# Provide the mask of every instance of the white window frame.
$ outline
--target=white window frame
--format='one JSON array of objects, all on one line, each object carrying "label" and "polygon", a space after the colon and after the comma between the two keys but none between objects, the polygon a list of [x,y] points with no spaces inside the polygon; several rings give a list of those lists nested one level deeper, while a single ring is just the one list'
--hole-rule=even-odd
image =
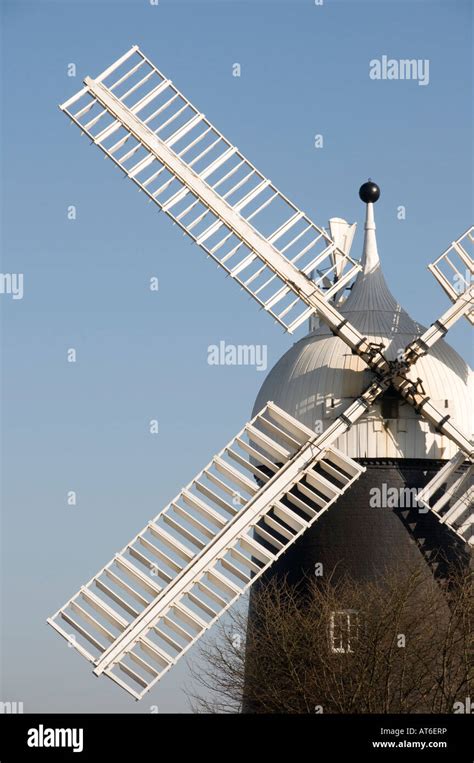
[{"label": "white window frame", "polygon": [[[351,646],[358,637],[359,633],[359,614],[358,610],[352,609],[345,609],[341,610],[336,610],[331,612],[329,628],[329,644],[331,652],[336,653],[353,653]],[[336,629],[340,630],[340,636],[338,639]]]}]

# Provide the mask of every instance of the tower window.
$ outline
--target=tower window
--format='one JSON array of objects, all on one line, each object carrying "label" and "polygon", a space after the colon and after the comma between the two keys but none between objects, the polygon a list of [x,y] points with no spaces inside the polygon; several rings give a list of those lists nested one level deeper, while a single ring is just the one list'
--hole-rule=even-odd
[{"label": "tower window", "polygon": [[357,610],[349,609],[331,612],[329,628],[329,643],[331,652],[336,653],[352,653],[359,634],[359,618]]}]

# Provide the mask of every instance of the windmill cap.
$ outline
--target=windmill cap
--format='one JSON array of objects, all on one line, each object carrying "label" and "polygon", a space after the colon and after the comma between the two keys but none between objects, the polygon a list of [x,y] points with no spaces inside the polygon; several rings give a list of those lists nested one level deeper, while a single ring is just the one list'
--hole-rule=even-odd
[{"label": "windmill cap", "polygon": [[369,178],[369,180],[363,184],[361,186],[359,190],[359,196],[361,200],[365,203],[375,203],[379,199],[380,195],[380,187]]}]

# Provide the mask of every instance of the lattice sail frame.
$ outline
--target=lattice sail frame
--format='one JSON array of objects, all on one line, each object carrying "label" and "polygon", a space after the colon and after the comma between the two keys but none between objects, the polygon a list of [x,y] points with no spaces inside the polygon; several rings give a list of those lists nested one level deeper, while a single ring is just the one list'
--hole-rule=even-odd
[{"label": "lattice sail frame", "polygon": [[[472,285],[474,278],[474,226],[472,226],[456,240],[432,263],[428,267],[454,304],[460,296],[472,291]],[[471,300],[471,307],[464,315],[474,325],[474,306]]]},{"label": "lattice sail frame", "polygon": [[[339,251],[326,231],[315,224],[291,202],[228,141],[151,62],[135,45],[124,55],[95,79],[85,78],[86,86],[60,107],[73,121],[132,181],[200,246],[286,330],[292,332],[314,312],[259,256],[252,247],[250,239],[245,242],[230,225],[226,225],[209,203],[208,188],[218,193],[221,203],[249,225],[252,234],[279,253],[307,277],[318,268],[325,272],[316,282],[308,280],[319,291],[324,278],[330,278],[337,269],[342,275],[330,289],[320,293],[327,302],[349,283],[360,269],[360,264]],[[179,171],[184,163],[188,178],[193,177],[202,193],[194,193],[180,180]],[[159,141],[163,160],[159,160],[145,145],[144,135]],[[127,126],[130,115],[137,132]],[[129,118],[116,119],[115,110]],[[331,256],[337,250],[338,257]]]},{"label": "lattice sail frame", "polygon": [[417,501],[420,502],[434,513],[442,524],[446,524],[462,541],[467,542],[470,547],[474,546],[474,488],[473,484],[474,472],[474,464],[470,463],[455,478],[451,486],[447,488],[447,480],[465,463],[465,455],[461,450],[441,468],[434,477],[418,494]]},{"label": "lattice sail frame", "polygon": [[[174,500],[62,607],[47,622],[95,666],[94,673],[108,676],[136,699],[140,699],[257,578],[358,479],[365,468],[345,455],[331,444],[349,424],[341,419],[334,424],[330,432],[319,436],[272,403],[268,403]],[[359,417],[367,409],[364,400],[351,405],[351,417]]]}]

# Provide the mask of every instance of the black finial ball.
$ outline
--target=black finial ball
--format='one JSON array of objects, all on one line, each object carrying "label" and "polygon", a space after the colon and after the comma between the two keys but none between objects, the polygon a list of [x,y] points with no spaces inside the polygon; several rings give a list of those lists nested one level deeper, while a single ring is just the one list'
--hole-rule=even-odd
[{"label": "black finial ball", "polygon": [[359,196],[361,200],[365,203],[375,203],[379,199],[380,195],[380,190],[379,186],[370,179],[360,187],[359,192]]}]

